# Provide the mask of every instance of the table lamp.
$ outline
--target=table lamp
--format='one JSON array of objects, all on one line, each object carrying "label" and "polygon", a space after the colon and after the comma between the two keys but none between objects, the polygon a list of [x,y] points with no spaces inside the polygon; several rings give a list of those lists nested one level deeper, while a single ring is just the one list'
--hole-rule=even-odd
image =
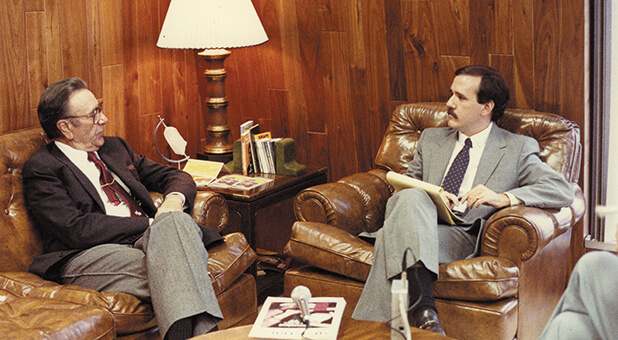
[{"label": "table lamp", "polygon": [[210,160],[225,162],[231,160],[233,146],[229,139],[230,130],[227,120],[227,111],[228,99],[225,92],[225,80],[227,73],[224,67],[224,62],[231,52],[225,49],[259,45],[269,40],[250,0],[172,0],[168,9],[157,44],[159,48],[182,49],[204,49],[197,54],[204,59],[207,65],[204,75],[207,80],[207,98],[205,102],[208,108],[208,114],[204,121],[206,125],[206,143],[202,150],[206,157]]}]

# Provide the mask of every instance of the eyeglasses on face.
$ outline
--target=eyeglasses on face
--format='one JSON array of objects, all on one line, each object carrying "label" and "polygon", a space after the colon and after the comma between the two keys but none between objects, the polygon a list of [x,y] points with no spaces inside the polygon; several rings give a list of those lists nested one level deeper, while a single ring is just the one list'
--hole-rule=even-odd
[{"label": "eyeglasses on face", "polygon": [[95,125],[99,123],[102,115],[103,109],[103,101],[99,101],[98,105],[89,113],[85,115],[73,115],[62,117],[65,118],[92,118],[92,121]]}]

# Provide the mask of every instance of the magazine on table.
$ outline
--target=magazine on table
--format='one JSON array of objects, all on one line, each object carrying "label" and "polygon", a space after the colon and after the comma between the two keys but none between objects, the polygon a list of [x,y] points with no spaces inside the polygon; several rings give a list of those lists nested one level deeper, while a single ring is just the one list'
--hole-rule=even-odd
[{"label": "magazine on table", "polygon": [[224,165],[224,163],[205,160],[189,159],[186,164],[183,170],[191,175],[197,184],[207,185],[212,182],[221,174],[226,173],[230,173],[229,169]]},{"label": "magazine on table", "polygon": [[313,297],[309,299],[309,309],[310,313],[308,325],[303,323],[300,310],[291,297],[267,297],[251,330],[249,337],[265,339],[336,339],[341,322],[346,302],[342,297]]},{"label": "magazine on table", "polygon": [[273,181],[273,179],[258,177],[252,177],[241,175],[234,174],[230,174],[219,178],[209,184],[208,187],[215,188],[229,189],[246,190],[252,189]]}]

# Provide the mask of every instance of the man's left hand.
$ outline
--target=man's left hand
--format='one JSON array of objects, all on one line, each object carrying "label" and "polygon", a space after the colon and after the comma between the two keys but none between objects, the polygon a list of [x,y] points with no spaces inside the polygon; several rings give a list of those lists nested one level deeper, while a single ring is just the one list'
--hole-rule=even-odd
[{"label": "man's left hand", "polygon": [[499,194],[489,189],[483,185],[478,185],[463,196],[460,201],[468,203],[469,208],[477,208],[482,205],[487,205],[491,206],[495,208],[500,208],[505,207],[510,205],[510,200],[508,196],[503,193]]},{"label": "man's left hand", "polygon": [[182,194],[176,193],[172,193],[167,195],[165,199],[157,211],[155,218],[161,214],[166,212],[183,211],[184,209],[184,202],[185,200]]}]

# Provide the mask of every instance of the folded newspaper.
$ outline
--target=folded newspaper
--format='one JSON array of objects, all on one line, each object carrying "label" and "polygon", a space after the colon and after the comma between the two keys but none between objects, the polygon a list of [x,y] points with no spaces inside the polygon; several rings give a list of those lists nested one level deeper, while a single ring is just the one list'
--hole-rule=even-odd
[{"label": "folded newspaper", "polygon": [[420,188],[426,191],[434,203],[437,211],[439,220],[450,225],[454,224],[465,222],[451,210],[447,202],[443,198],[441,194],[444,190],[439,186],[416,179],[406,175],[391,171],[389,171],[386,176],[387,181],[398,191],[407,188]]}]

